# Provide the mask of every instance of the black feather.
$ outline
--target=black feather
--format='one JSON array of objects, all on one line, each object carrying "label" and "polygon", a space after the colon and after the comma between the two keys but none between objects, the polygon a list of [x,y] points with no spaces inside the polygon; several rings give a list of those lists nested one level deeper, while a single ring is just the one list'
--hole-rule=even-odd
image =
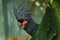
[{"label": "black feather", "polygon": [[17,21],[21,23],[25,20],[29,21],[27,22],[29,23],[25,26],[24,30],[26,30],[28,34],[29,33],[32,37],[33,35],[36,31],[38,27],[38,24],[36,23],[35,22],[31,17],[30,10],[29,6],[25,3],[27,2],[21,2],[19,5],[15,3],[14,7],[13,8],[15,17],[17,18]]}]

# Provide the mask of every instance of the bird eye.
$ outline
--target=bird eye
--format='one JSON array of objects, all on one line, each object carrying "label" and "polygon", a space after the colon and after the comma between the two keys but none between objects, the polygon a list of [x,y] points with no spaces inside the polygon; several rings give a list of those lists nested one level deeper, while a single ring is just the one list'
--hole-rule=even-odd
[{"label": "bird eye", "polygon": [[18,22],[22,23],[23,21],[23,19],[19,19]]}]

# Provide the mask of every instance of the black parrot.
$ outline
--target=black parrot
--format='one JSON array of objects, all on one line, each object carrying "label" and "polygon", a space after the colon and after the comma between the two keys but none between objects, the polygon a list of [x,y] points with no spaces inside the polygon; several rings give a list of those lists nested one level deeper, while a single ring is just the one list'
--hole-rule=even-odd
[{"label": "black parrot", "polygon": [[[32,36],[34,35],[39,25],[40,24],[35,23],[35,22],[31,17],[30,9],[29,8],[25,2],[21,2],[20,4],[16,4],[15,2],[15,5],[13,7],[14,14],[17,20],[17,21],[21,23],[21,28],[22,26],[25,31],[26,29],[26,32]],[[17,5],[18,5],[18,6],[17,7]]]}]

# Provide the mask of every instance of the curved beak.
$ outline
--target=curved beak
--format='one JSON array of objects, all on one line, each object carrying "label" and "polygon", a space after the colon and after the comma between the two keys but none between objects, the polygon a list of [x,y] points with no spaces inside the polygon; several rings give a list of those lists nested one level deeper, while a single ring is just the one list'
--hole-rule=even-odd
[{"label": "curved beak", "polygon": [[24,20],[22,23],[22,27],[24,28],[28,22],[29,21]]}]

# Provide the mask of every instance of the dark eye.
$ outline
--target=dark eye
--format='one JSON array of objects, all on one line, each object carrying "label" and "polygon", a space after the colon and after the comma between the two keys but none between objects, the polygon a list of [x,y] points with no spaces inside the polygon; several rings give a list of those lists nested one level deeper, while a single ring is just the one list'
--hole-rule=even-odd
[{"label": "dark eye", "polygon": [[23,19],[19,19],[18,22],[22,23],[23,21]]}]

